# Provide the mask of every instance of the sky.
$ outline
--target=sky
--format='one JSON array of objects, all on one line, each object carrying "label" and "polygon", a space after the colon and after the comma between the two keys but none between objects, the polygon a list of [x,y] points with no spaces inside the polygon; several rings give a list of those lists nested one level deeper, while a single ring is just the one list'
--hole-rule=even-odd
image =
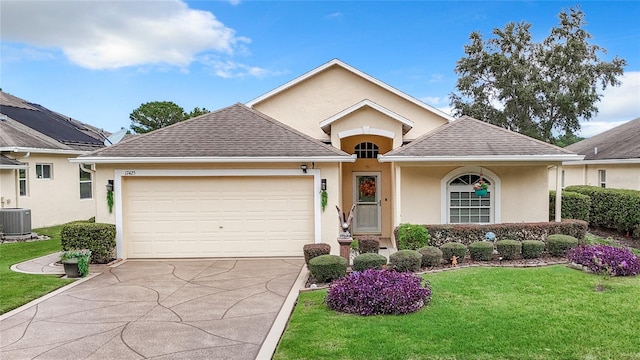
[{"label": "sky", "polygon": [[155,101],[172,101],[190,112],[195,106],[214,110],[255,98],[335,58],[340,60],[434,107],[450,112],[449,95],[454,92],[457,78],[454,70],[472,31],[478,31],[486,38],[491,37],[491,31],[512,22],[530,22],[533,41],[542,41],[558,23],[558,13],[577,5],[586,14],[586,30],[593,36],[590,42],[608,50],[598,55],[606,62],[617,56],[627,61],[621,87],[608,87],[603,93],[598,115],[582,125],[581,136],[589,137],[640,116],[640,1],[244,1],[240,0],[216,1],[151,0],[121,1],[1,0],[0,5],[0,86],[3,91],[111,132],[130,127],[129,114],[143,103]]}]

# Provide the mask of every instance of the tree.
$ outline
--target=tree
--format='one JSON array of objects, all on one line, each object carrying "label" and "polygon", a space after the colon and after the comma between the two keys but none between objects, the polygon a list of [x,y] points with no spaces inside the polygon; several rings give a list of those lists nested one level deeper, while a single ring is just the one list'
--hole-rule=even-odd
[{"label": "tree", "polygon": [[554,139],[553,144],[555,145],[563,148],[568,146],[574,143],[584,140],[586,138],[578,136],[572,133],[569,132],[565,134],[558,137]]},{"label": "tree", "polygon": [[161,102],[156,101],[143,104],[132,112],[130,115],[131,124],[130,128],[137,134],[145,133],[165,127],[188,119],[197,116],[205,114],[210,112],[205,108],[201,109],[197,107],[189,113],[186,113],[183,108],[172,102],[165,101]]},{"label": "tree", "polygon": [[571,8],[568,13],[563,10],[559,15],[559,25],[553,28],[549,36],[540,43],[532,42],[531,25],[525,22],[507,24],[504,29],[493,29],[495,37],[485,41],[480,33],[472,32],[470,36],[471,43],[464,47],[466,56],[457,61],[455,72],[460,76],[455,87],[459,93],[451,93],[450,100],[456,116],[468,115],[505,128],[549,142],[555,139],[554,133],[561,135],[573,134],[580,129],[579,120],[590,120],[598,111],[596,104],[601,98],[598,89],[604,90],[608,85],[615,86],[620,84],[619,78],[627,61],[616,56],[611,62],[602,61],[598,56],[600,52],[606,55],[606,49],[588,43],[592,36],[582,28],[586,25],[583,12],[578,8]]}]

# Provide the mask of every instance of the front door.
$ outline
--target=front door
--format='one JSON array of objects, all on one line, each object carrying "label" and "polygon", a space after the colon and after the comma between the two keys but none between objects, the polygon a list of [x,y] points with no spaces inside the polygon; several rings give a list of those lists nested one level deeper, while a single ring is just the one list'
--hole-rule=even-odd
[{"label": "front door", "polygon": [[354,172],[354,187],[353,191],[354,197],[354,203],[356,205],[352,231],[355,233],[381,233],[381,215],[380,186],[381,172]]}]

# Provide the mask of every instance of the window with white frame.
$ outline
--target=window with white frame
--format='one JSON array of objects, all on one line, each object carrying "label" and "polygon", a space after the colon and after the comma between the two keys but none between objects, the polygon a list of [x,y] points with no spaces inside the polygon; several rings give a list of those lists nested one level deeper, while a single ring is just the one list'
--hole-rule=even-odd
[{"label": "window with white frame", "polygon": [[79,166],[79,170],[80,192],[80,199],[92,199],[92,174],[84,170],[82,166]]},{"label": "window with white frame", "polygon": [[493,222],[493,213],[492,184],[490,180],[485,177],[481,177],[488,186],[486,195],[478,196],[472,185],[480,180],[480,175],[468,173],[458,176],[447,183],[448,207],[448,223],[489,223]]},{"label": "window with white frame", "polygon": [[598,170],[599,184],[600,187],[602,188],[606,188],[606,170]]},{"label": "window with white frame", "polygon": [[27,173],[27,169],[19,169],[18,172],[19,192],[19,196],[26,196],[28,195],[27,191],[28,191],[27,185],[28,185]]},{"label": "window with white frame", "polygon": [[357,144],[354,149],[354,153],[356,154],[357,158],[370,159],[376,159],[378,155],[379,151],[379,147],[375,144],[370,142],[362,142],[364,143]]},{"label": "window with white frame", "polygon": [[36,175],[38,179],[52,179],[52,164],[36,164]]}]

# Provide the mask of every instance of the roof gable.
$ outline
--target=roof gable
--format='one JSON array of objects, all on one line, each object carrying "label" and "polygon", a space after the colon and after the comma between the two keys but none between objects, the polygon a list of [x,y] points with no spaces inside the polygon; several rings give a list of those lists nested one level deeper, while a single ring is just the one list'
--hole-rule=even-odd
[{"label": "roof gable", "polygon": [[462,160],[469,159],[522,159],[526,161],[526,157],[549,156],[576,157],[572,152],[518,133],[485,122],[465,116],[457,120],[442,126],[426,134],[407,145],[385,154],[380,158],[395,159],[406,157],[425,160],[443,158],[449,159],[454,158]]},{"label": "roof gable", "polygon": [[331,125],[332,123],[341,119],[363,108],[368,107],[386,115],[391,118],[401,123],[403,128],[404,133],[408,132],[413,126],[413,121],[406,118],[367,99],[359,102],[320,122],[320,125],[324,132],[328,134],[331,132]]},{"label": "roof gable", "polygon": [[87,155],[91,158],[223,158],[231,159],[246,158],[258,159],[262,158],[295,157],[326,157],[351,159],[350,155],[314,139],[294,129],[242,104],[236,104],[231,106],[145,134],[130,138],[112,146],[104,148]]},{"label": "roof gable", "polygon": [[640,118],[636,118],[621,125],[599,134],[566,147],[566,149],[585,156],[584,160],[598,160],[621,159],[636,159],[640,158]]},{"label": "roof gable", "polygon": [[455,120],[452,116],[413,97],[375,78],[345,63],[338,59],[334,59],[282,85],[246,103],[247,106],[252,107],[261,102],[274,96],[334,66],[338,66],[396,95],[416,105],[449,121]]}]

